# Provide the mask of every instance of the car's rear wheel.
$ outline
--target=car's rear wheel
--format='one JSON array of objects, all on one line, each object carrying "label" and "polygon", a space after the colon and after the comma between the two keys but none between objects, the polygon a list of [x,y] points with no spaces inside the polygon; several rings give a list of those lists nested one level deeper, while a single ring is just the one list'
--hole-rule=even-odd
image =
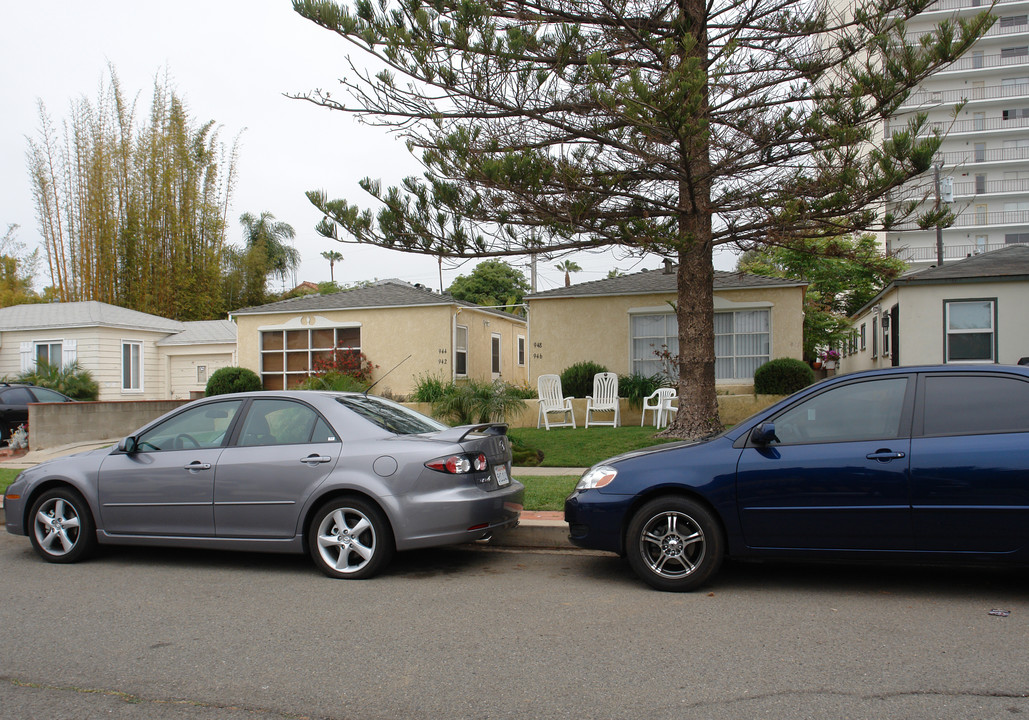
[{"label": "car's rear wheel", "polygon": [[34,549],[45,561],[57,563],[73,563],[87,557],[96,547],[96,535],[94,522],[87,504],[80,494],[69,488],[55,488],[44,493],[34,503],[30,516],[30,539]]},{"label": "car's rear wheel", "polygon": [[687,591],[695,589],[708,580],[720,567],[724,552],[722,535],[718,522],[705,506],[688,498],[675,496],[666,496],[649,501],[634,514],[628,526],[626,547],[628,562],[638,576],[654,588],[667,591]]},{"label": "car's rear wheel", "polygon": [[371,577],[383,569],[394,555],[394,542],[388,522],[379,508],[362,499],[342,497],[326,502],[314,515],[309,526],[308,542],[312,558],[322,572],[333,578],[359,579]]}]

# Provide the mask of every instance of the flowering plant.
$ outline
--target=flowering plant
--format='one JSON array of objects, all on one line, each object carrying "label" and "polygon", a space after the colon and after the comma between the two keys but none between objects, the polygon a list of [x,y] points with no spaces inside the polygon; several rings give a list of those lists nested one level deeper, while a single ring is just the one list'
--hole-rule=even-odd
[{"label": "flowering plant", "polygon": [[822,352],[820,356],[823,362],[836,361],[840,359],[840,353],[833,349],[829,349]]}]

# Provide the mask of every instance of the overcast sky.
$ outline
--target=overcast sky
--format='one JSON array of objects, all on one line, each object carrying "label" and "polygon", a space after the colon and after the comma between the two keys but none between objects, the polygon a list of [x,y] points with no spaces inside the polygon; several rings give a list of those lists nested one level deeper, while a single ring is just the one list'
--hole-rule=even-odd
[{"label": "overcast sky", "polygon": [[[362,125],[343,113],[329,111],[282,95],[337,86],[350,47],[342,39],[293,13],[290,0],[180,0],[172,4],[121,0],[22,2],[2,0],[0,7],[0,73],[3,103],[0,119],[0,234],[13,222],[21,226],[17,238],[31,248],[42,247],[25,161],[26,137],[35,137],[39,126],[37,100],[42,100],[57,125],[68,116],[71,100],[85,96],[95,105],[100,82],[106,82],[109,62],[115,67],[125,94],[138,97],[137,114],[147,115],[155,76],[168,72],[173,87],[199,122],[215,120],[227,144],[241,132],[237,183],[230,212],[229,242],[241,245],[240,214],[269,212],[294,227],[303,262],[297,279],[317,282],[329,279],[329,266],[319,253],[335,248],[346,258],[334,268],[337,283],[393,277],[439,289],[439,268],[435,259],[365,246],[343,245],[324,239],[312,229],[321,217],[303,194],[313,188],[367,207],[371,199],[357,185],[366,175],[392,184],[421,170],[403,144],[381,128]],[[571,255],[584,271],[573,275],[573,283],[601,279],[615,266],[626,272],[661,266],[659,258],[627,259],[615,252]],[[563,274],[554,269],[555,261],[539,262],[539,291],[563,285]],[[477,260],[443,271],[444,288],[458,275],[470,273]],[[732,269],[732,258],[716,260],[717,269]],[[42,264],[38,286],[51,284]]]}]

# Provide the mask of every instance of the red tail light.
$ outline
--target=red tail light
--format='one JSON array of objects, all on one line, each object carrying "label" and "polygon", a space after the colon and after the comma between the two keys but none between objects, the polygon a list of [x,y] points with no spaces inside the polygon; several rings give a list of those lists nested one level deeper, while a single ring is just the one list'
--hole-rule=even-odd
[{"label": "red tail light", "polygon": [[448,457],[436,459],[425,463],[425,467],[438,471],[453,474],[465,474],[474,471],[480,472],[485,471],[488,467],[487,459],[484,454],[480,453],[474,456],[468,455],[453,455]]}]

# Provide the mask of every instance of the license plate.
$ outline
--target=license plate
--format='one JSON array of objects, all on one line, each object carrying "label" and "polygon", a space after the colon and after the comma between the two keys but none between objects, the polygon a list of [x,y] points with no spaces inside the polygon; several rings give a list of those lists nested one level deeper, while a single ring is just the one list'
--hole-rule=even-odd
[{"label": "license plate", "polygon": [[495,474],[498,486],[502,487],[507,485],[511,482],[505,466],[495,466]]}]

